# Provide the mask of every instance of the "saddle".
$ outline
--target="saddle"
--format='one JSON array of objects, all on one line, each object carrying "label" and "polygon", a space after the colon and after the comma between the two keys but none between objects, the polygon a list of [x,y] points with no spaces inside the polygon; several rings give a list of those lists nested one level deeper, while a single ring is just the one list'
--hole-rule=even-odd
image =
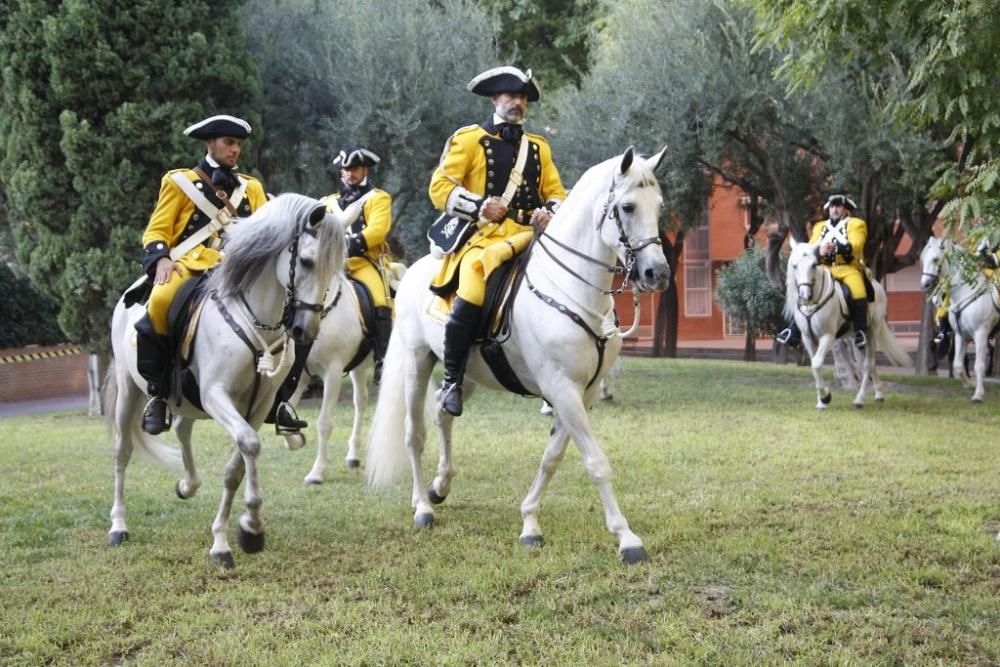
[{"label": "saddle", "polygon": [[373,348],[374,314],[374,302],[370,291],[365,284],[349,276],[349,282],[354,289],[354,295],[358,305],[358,310],[364,335],[356,355],[344,366],[344,373],[348,373],[356,367],[366,358]]},{"label": "saddle", "polygon": [[189,368],[194,341],[201,312],[208,293],[205,289],[206,278],[212,271],[208,270],[190,279],[179,289],[172,302],[168,314],[169,342],[172,364],[169,395],[179,406],[182,398],[201,411],[200,388],[194,375]]},{"label": "saddle", "polygon": [[518,289],[524,277],[526,264],[534,244],[528,246],[527,250],[510,261],[503,264],[492,272],[487,283],[486,295],[483,306],[483,316],[474,342],[480,342],[480,354],[496,378],[507,390],[529,398],[536,395],[526,389],[517,377],[507,359],[502,346],[510,337],[511,314]]}]

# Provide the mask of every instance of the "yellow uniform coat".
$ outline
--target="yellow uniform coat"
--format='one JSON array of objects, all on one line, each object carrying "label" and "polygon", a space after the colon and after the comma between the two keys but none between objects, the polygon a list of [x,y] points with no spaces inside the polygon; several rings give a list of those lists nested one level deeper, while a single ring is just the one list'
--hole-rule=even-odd
[{"label": "yellow uniform coat", "polygon": [[[196,172],[190,169],[169,171],[162,179],[158,200],[142,239],[144,253],[151,258],[166,256],[170,250],[189,236],[195,229],[207,223],[205,214],[196,209],[195,205],[173,180],[173,173],[181,172],[195,184],[205,186]],[[219,262],[222,254],[217,250],[201,243],[175,262],[182,275],[173,274],[167,283],[154,285],[147,304],[147,309],[156,334],[167,335],[167,315],[174,296],[181,286],[191,275],[209,269]],[[266,195],[260,182],[252,177],[240,173],[240,177],[248,181],[238,214],[242,216],[249,215],[266,202]],[[155,261],[150,262],[144,261],[144,266],[150,275],[155,275]],[[209,239],[218,237],[214,234]]]},{"label": "yellow uniform coat", "polygon": [[[867,299],[867,293],[862,275],[863,267],[864,248],[867,238],[867,224],[862,220],[855,217],[849,217],[838,224],[839,229],[846,230],[844,234],[850,247],[850,253],[843,253],[836,249],[837,243],[833,237],[825,234],[826,227],[831,224],[829,219],[815,223],[809,243],[817,247],[825,239],[834,242],[836,255],[830,269],[834,277],[848,286],[853,299]],[[820,257],[821,262],[829,264],[828,258]]]},{"label": "yellow uniform coat", "polygon": [[[352,224],[346,233],[361,236],[364,240],[365,250],[361,253],[349,256],[346,262],[346,267],[351,276],[366,285],[370,292],[376,307],[388,305],[388,289],[379,268],[384,257],[390,250],[385,240],[391,229],[391,196],[383,190],[375,188],[372,195],[365,202],[361,214],[356,222]],[[339,194],[332,194],[322,199],[329,211],[340,210]]]},{"label": "yellow uniform coat", "polygon": [[[530,209],[546,204],[556,205],[565,198],[566,193],[552,159],[551,149],[543,135],[525,133],[530,143],[527,163],[523,171],[525,180],[510,206],[526,211],[521,220],[522,224],[509,217],[501,222],[484,223],[463,246],[444,258],[440,272],[431,285],[434,291],[443,296],[455,290],[456,277],[458,293],[464,300],[479,306],[484,300],[485,282],[490,274],[483,265],[482,254],[485,249],[530,229],[527,225]],[[449,199],[457,186],[463,188],[481,201],[490,196],[500,196],[506,187],[508,179],[497,177],[495,160],[500,149],[497,145],[502,140],[479,125],[471,125],[458,130],[450,137],[429,185],[429,195],[434,207],[448,212]],[[455,271],[460,267],[460,276]]]}]

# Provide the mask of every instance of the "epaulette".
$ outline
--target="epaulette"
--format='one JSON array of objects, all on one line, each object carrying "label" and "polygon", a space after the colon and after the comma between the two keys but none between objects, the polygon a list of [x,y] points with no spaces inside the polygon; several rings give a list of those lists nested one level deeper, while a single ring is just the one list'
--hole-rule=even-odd
[{"label": "epaulette", "polygon": [[238,175],[243,178],[247,179],[249,181],[254,181],[260,183],[260,179],[257,178],[247,173],[242,172],[238,172]]},{"label": "epaulette", "polygon": [[456,138],[461,135],[478,129],[482,129],[480,125],[476,124],[472,124],[460,128],[455,131],[452,136]]},{"label": "epaulette", "polygon": [[525,131],[524,134],[537,143],[541,143],[548,144],[547,138],[543,135]]}]

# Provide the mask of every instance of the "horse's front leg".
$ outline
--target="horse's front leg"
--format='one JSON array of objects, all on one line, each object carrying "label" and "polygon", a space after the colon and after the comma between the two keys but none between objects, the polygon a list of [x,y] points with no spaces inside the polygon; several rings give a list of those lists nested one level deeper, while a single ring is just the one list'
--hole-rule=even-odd
[{"label": "horse's front leg", "polygon": [[343,365],[332,363],[326,369],[323,378],[323,393],[317,428],[318,435],[316,456],[312,468],[303,480],[306,485],[318,485],[323,483],[324,475],[328,460],[328,446],[333,427],[333,417],[339,396],[342,378]]},{"label": "horse's front leg", "polygon": [[974,386],[965,367],[965,351],[967,342],[963,335],[959,332],[958,328],[953,326],[954,347],[952,363],[953,375],[960,378],[964,386],[969,387]]},{"label": "horse's front leg", "polygon": [[348,443],[348,448],[345,457],[345,463],[348,468],[360,468],[360,459],[359,448],[363,435],[362,431],[364,414],[369,400],[368,386],[366,380],[371,362],[367,360],[358,367],[351,371],[350,375],[352,384],[354,414],[351,434]]},{"label": "horse's front leg", "polygon": [[538,472],[526,496],[521,504],[521,511],[523,523],[519,542],[525,546],[542,546],[544,539],[537,516],[541,506],[541,499],[556,470],[564,457],[569,439],[569,434],[558,415],[555,416],[549,441],[544,451]]},{"label": "horse's front leg", "polygon": [[975,390],[971,400],[972,402],[979,403],[983,402],[984,392],[984,380],[988,356],[989,327],[985,326],[979,326],[974,333],[974,343],[976,352],[974,369],[975,375]]},{"label": "horse's front leg", "polygon": [[[553,397],[555,413],[562,422],[578,447],[589,475],[596,486],[603,503],[607,529],[619,539],[618,554],[628,565],[648,560],[642,541],[630,528],[628,522],[621,511],[611,485],[612,472],[610,463],[592,432],[586,406],[578,395],[567,392]],[[554,456],[558,450],[558,445],[550,441]],[[552,462],[558,465],[558,456]],[[592,398],[596,392],[592,392]]]},{"label": "horse's front leg", "polygon": [[194,420],[180,416],[175,419],[175,432],[179,441],[180,445],[185,472],[184,478],[178,480],[175,486],[175,494],[182,499],[189,499],[196,495],[201,483],[195,464],[192,445],[192,435]]},{"label": "horse's front leg", "polygon": [[223,493],[217,513],[212,525],[213,544],[210,550],[210,557],[213,562],[227,569],[232,568],[235,564],[227,536],[229,519],[233,500],[244,475],[244,459],[238,448],[234,447],[233,452],[224,470],[223,479]]},{"label": "horse's front leg", "polygon": [[116,432],[113,444],[114,456],[114,499],[110,514],[111,526],[106,540],[110,546],[120,546],[129,536],[126,519],[127,515],[124,498],[125,473],[133,451],[133,438],[138,432],[138,412],[142,406],[143,393],[133,381],[127,372],[120,372],[116,370],[118,391],[115,407]]},{"label": "horse's front leg", "polygon": [[[232,497],[245,472],[244,498],[246,510],[239,518],[237,535],[240,546],[245,553],[256,553],[264,548],[264,526],[260,514],[260,509],[263,501],[258,487],[257,460],[260,450],[260,440],[258,434],[243,417],[233,404],[227,392],[217,385],[204,392],[204,409],[233,437],[236,447],[234,459],[238,456],[242,457],[242,463],[238,469],[230,470],[233,466],[232,459],[225,473],[225,491],[222,505],[231,505]],[[218,534],[225,529],[224,524],[220,526],[213,525],[213,533],[218,541]],[[223,510],[220,505],[220,517]]]},{"label": "horse's front leg", "polygon": [[835,341],[834,334],[826,333],[820,336],[814,348],[809,335],[803,336],[803,342],[809,355],[817,393],[817,410],[824,410],[833,398],[828,386],[824,384],[822,371],[826,355]]}]

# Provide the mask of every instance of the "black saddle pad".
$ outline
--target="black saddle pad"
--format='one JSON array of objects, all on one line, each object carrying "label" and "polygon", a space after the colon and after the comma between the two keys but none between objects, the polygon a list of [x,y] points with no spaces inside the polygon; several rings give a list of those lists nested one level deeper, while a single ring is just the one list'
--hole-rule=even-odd
[{"label": "black saddle pad", "polygon": [[504,353],[502,346],[509,336],[510,317],[517,291],[524,274],[524,269],[533,246],[531,244],[526,251],[495,269],[488,280],[486,294],[477,338],[481,341],[480,353],[499,382],[509,391],[525,396],[535,396],[525,388],[515,374]]},{"label": "black saddle pad", "polygon": [[344,372],[348,373],[361,363],[368,355],[373,348],[374,325],[374,302],[370,291],[365,284],[349,276],[349,281],[355,290],[360,310],[360,314],[365,332],[365,336],[357,352],[344,368]]},{"label": "black saddle pad", "polygon": [[170,333],[170,348],[172,360],[171,395],[179,406],[181,396],[198,409],[202,409],[200,398],[200,389],[194,376],[187,368],[189,360],[182,357],[183,340],[194,314],[207,295],[206,280],[211,271],[207,271],[193,277],[185,282],[175,295],[168,313],[168,325]]}]

